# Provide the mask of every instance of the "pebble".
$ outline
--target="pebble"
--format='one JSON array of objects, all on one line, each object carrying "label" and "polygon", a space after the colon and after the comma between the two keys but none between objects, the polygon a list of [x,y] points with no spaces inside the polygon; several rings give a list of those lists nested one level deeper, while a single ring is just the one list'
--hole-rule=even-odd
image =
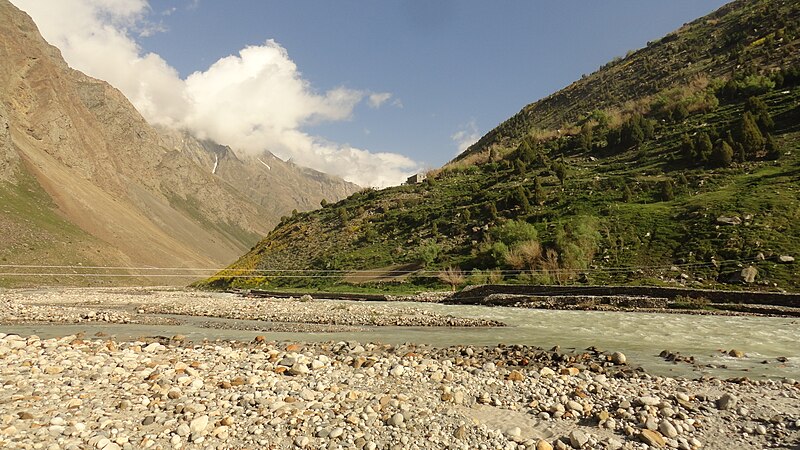
[{"label": "pebble", "polygon": [[396,427],[401,425],[404,421],[404,416],[400,413],[396,413],[389,419],[389,424]]},{"label": "pebble", "polygon": [[668,438],[673,438],[677,437],[678,433],[674,425],[667,420],[662,420],[659,424],[658,428],[662,435],[666,436]]},{"label": "pebble", "polygon": [[738,397],[735,396],[729,393],[724,393],[717,401],[717,408],[721,410],[729,410],[734,409],[737,405],[738,401]]},{"label": "pebble", "polygon": [[627,359],[626,357],[623,353],[619,352],[614,352],[611,356],[611,360],[613,364],[619,365],[623,365],[627,363]]},{"label": "pebble", "polygon": [[192,420],[189,426],[191,433],[199,433],[203,432],[206,428],[209,422],[209,417],[206,415],[202,415]]},{"label": "pebble", "polygon": [[573,430],[569,435],[569,441],[573,448],[578,449],[582,448],[589,441],[589,437],[583,432],[579,430]]},{"label": "pebble", "polygon": [[656,431],[654,431],[647,429],[645,429],[640,432],[639,436],[641,441],[652,447],[663,448],[666,444],[666,442],[661,434]]}]

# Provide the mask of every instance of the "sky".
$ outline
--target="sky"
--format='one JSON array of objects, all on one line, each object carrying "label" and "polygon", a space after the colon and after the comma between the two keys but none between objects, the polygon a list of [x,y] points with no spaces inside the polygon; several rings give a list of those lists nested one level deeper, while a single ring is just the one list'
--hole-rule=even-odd
[{"label": "sky", "polygon": [[286,160],[336,175],[364,186],[382,187],[399,183],[413,173],[441,166],[523,107],[564,87],[617,56],[622,56],[725,4],[723,0],[381,0],[314,1],[310,0],[10,0],[33,18],[46,40],[59,48],[70,66],[118,87],[150,123],[188,130],[199,138],[209,138],[243,153],[269,151]]}]

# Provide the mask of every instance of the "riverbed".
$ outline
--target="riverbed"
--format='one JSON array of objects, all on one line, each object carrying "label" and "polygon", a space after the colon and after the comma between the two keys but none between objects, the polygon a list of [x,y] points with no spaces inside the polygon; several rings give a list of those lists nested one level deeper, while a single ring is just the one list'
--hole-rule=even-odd
[{"label": "riverbed", "polygon": [[[380,342],[394,344],[409,342],[439,346],[470,345],[522,344],[547,349],[557,346],[566,351],[595,347],[609,352],[620,351],[627,355],[630,363],[641,366],[651,373],[665,376],[695,378],[706,376],[725,378],[800,378],[800,320],[792,318],[584,311],[538,310],[515,308],[396,302],[359,302],[317,299],[312,301],[244,299],[233,294],[203,293],[175,290],[126,290],[63,290],[5,291],[3,297],[45,309],[62,307],[88,311],[107,310],[126,314],[141,323],[113,323],[85,320],[78,323],[63,321],[28,323],[5,320],[0,331],[49,338],[81,333],[125,340],[143,337],[183,335],[188,340],[250,340],[263,335],[267,340],[308,342],[331,341]],[[465,324],[501,323],[507,326],[414,326],[415,323],[444,323],[439,319],[448,317]],[[271,312],[266,317],[241,314],[236,302],[248,302]],[[375,326],[377,317],[392,318],[409,316],[426,319],[422,321],[404,320],[405,326]],[[694,363],[668,361],[660,355],[664,350],[685,358],[694,357]],[[364,318],[343,323],[322,319],[334,317],[334,313]],[[315,316],[325,327],[309,325]],[[729,356],[732,350],[743,353],[742,357]],[[223,305],[234,306],[235,315]],[[166,299],[156,303],[155,297]]]}]

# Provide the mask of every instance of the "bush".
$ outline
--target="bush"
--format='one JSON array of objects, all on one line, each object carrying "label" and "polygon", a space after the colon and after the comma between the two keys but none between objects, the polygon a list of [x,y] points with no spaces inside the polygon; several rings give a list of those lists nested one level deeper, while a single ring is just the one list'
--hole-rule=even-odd
[{"label": "bush", "polygon": [[493,228],[491,234],[495,241],[502,243],[508,248],[525,241],[538,240],[538,232],[534,225],[524,221],[510,220],[497,227]]}]

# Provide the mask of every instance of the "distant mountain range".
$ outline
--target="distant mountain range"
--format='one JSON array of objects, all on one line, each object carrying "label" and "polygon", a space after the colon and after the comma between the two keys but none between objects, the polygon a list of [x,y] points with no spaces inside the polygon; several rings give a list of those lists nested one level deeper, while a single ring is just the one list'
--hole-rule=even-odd
[{"label": "distant mountain range", "polygon": [[[282,216],[319,207],[321,200],[335,202],[359,190],[358,185],[283,161],[266,151],[257,156],[238,154],[231,148],[196,139],[184,132],[151,127],[116,88],[68,67],[58,50],[45,42],[31,19],[6,0],[0,0],[0,193],[0,269],[2,273],[40,272],[63,273],[64,268],[26,268],[17,266],[74,266],[70,271],[83,274],[82,266],[215,268],[229,263],[272,229]],[[118,283],[126,279],[110,277],[0,275],[0,285],[55,283]],[[187,281],[183,279],[153,278],[145,282]]]},{"label": "distant mountain range", "polygon": [[800,243],[800,2],[785,0],[736,1],[600,68],[560,91],[527,106],[486,135],[452,162],[430,173],[423,183],[359,193],[322,209],[289,217],[235,264],[199,285],[211,287],[288,287],[353,288],[355,284],[395,285],[408,290],[491,282],[559,284],[649,284],[770,289],[799,289]]}]

